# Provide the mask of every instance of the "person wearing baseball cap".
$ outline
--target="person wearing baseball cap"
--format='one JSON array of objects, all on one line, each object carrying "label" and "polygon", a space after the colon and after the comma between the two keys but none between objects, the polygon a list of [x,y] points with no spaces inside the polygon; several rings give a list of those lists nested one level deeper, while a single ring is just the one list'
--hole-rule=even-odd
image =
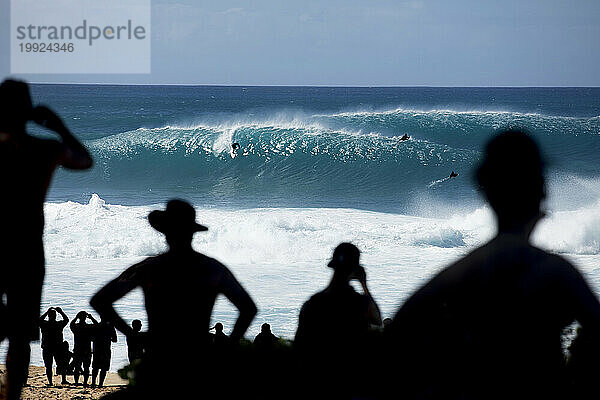
[{"label": "person wearing baseball cap", "polygon": [[[335,248],[328,266],[334,271],[328,287],[309,298],[303,305],[300,311],[294,345],[300,355],[301,366],[315,384],[310,386],[319,389],[322,393],[306,393],[307,396],[318,398],[343,398],[367,393],[361,393],[365,379],[358,379],[352,382],[354,386],[349,388],[348,377],[355,373],[357,364],[368,363],[367,358],[368,334],[371,327],[380,327],[382,323],[380,311],[368,288],[365,269],[359,264],[360,250],[353,243],[342,243]],[[349,283],[356,279],[361,285],[363,293],[357,292]]]}]

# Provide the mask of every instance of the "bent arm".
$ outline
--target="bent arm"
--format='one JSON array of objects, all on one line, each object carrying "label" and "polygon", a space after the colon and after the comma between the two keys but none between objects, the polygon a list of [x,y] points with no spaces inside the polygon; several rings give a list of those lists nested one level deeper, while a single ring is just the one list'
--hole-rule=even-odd
[{"label": "bent arm", "polygon": [[255,316],[258,310],[254,302],[246,291],[230,272],[228,270],[223,279],[222,286],[222,292],[239,311],[239,315],[237,319],[230,337],[233,342],[239,341],[247,330]]},{"label": "bent arm", "polygon": [[40,316],[40,322],[43,322],[46,317],[51,309],[53,308],[51,306],[47,311]]},{"label": "bent arm", "polygon": [[377,304],[371,295],[368,289],[367,284],[365,279],[364,281],[360,281],[361,285],[363,289],[364,293],[368,300],[367,313],[367,317],[370,324],[378,327],[382,326],[382,321],[381,314],[379,308]]},{"label": "bent arm", "polygon": [[562,283],[567,285],[575,313],[576,320],[588,331],[600,334],[600,303],[595,295],[592,291],[585,279],[575,267],[570,265],[564,270],[569,271],[560,278]]},{"label": "bent arm", "polygon": [[69,169],[76,169],[80,170],[90,168],[93,163],[92,157],[84,146],[75,138],[64,124],[60,117],[51,110],[44,106],[38,106],[34,109],[33,116],[34,121],[43,126],[55,132],[61,136],[62,140],[57,159],[57,163]]},{"label": "bent arm", "polygon": [[59,156],[58,163],[66,168],[80,170],[88,169],[94,164],[91,156],[87,150],[71,133],[67,131],[60,136],[63,138],[61,149]]},{"label": "bent arm", "polygon": [[367,294],[368,300],[369,301],[367,311],[367,315],[370,325],[377,327],[382,327],[382,320],[380,310],[377,304],[370,294]]},{"label": "bent arm", "polygon": [[67,315],[66,315],[62,309],[62,308],[59,307],[55,309],[61,316],[63,320],[63,327],[67,325],[69,321],[69,319]]},{"label": "bent arm", "polygon": [[[136,266],[133,266],[126,271],[117,278],[107,284],[96,293],[90,301],[90,305],[95,309],[103,320],[112,322],[115,328],[122,332],[127,336],[133,335],[133,330],[120,316],[116,311],[113,304],[115,302],[140,285],[136,278],[136,274],[133,272]],[[88,316],[96,323],[97,323],[89,314]]]}]

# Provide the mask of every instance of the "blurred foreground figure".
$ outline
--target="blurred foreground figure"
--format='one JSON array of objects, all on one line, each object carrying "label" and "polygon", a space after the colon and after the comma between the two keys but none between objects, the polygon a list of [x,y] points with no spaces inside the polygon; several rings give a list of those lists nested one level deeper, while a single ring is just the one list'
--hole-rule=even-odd
[{"label": "blurred foreground figure", "polygon": [[[350,243],[342,243],[336,247],[328,266],[333,269],[333,275],[329,284],[325,289],[312,296],[301,308],[294,343],[300,358],[302,372],[311,384],[300,389],[309,391],[298,397],[315,398],[349,398],[368,394],[369,388],[363,387],[364,383],[369,381],[364,374],[368,366],[369,353],[367,344],[369,329],[372,325],[379,327],[382,323],[379,309],[368,289],[365,269],[359,264],[360,250]],[[358,280],[362,287],[364,293],[359,293],[349,284],[353,280]]]},{"label": "blurred foreground figure", "polygon": [[507,130],[491,140],[486,148],[484,160],[477,173],[477,181],[496,215],[498,232],[492,240],[442,271],[406,301],[385,331],[389,344],[396,346],[394,376],[398,381],[397,390],[408,398],[470,399],[542,399],[567,398],[565,364],[561,344],[561,332],[576,319],[597,341],[600,323],[600,305],[580,273],[567,260],[532,246],[529,240],[536,223],[541,219],[540,204],[545,196],[542,161],[536,144],[525,133]]},{"label": "blurred foreground figure", "polygon": [[[227,268],[216,260],[194,251],[192,247],[192,238],[195,232],[209,229],[195,222],[195,210],[189,203],[179,200],[170,200],[165,211],[152,211],[147,218],[156,230],[165,234],[169,249],[166,253],[147,259],[129,268],[118,277],[103,288],[92,298],[91,303],[104,320],[113,322],[115,327],[129,337],[136,334],[132,328],[118,315],[113,306],[115,302],[137,287],[143,288],[148,319],[147,346],[142,361],[143,368],[138,371],[136,391],[120,395],[141,398],[184,398],[188,389],[184,382],[195,382],[203,386],[202,392],[207,393],[211,388],[205,369],[209,367],[208,362],[203,364],[198,360],[208,360],[208,337],[202,338],[197,335],[207,335],[212,311],[217,295],[222,293],[239,311],[239,315],[229,339],[234,344],[241,339],[257,312],[257,308],[248,294]],[[178,378],[178,385],[171,381],[160,385],[165,380],[164,367],[169,365]],[[191,317],[198,328],[194,328],[181,322],[190,321]]]},{"label": "blurred foreground figure", "polygon": [[[19,81],[5,80],[0,86],[0,249],[0,341],[8,337],[9,345],[6,364],[8,371],[8,400],[19,399],[22,385],[26,382],[30,355],[30,341],[39,339],[38,323],[42,288],[45,271],[42,237],[44,224],[43,205],[55,167],[62,166],[71,169],[86,169],[91,167],[92,160],[88,152],[72,135],[57,115],[46,107],[32,105],[28,84]],[[62,140],[34,138],[26,133],[26,125],[30,120],[58,134]]]}]

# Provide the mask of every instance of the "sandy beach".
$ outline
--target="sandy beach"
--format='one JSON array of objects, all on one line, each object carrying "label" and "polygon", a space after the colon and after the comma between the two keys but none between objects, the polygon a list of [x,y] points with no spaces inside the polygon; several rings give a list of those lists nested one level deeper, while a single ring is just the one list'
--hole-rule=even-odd
[{"label": "sandy beach", "polygon": [[[27,386],[23,388],[21,396],[23,400],[53,399],[66,400],[79,400],[98,399],[107,394],[115,391],[125,386],[127,382],[120,378],[117,373],[111,372],[107,373],[103,388],[84,388],[81,384],[77,386],[73,385],[73,376],[66,376],[71,385],[60,385],[62,377],[58,376],[54,376],[54,386],[47,386],[47,380],[45,374],[45,368],[38,366],[30,366],[29,371],[29,377]],[[4,383],[4,378],[6,371],[5,365],[0,365],[0,378]],[[4,399],[3,393],[0,393],[0,399]]]}]

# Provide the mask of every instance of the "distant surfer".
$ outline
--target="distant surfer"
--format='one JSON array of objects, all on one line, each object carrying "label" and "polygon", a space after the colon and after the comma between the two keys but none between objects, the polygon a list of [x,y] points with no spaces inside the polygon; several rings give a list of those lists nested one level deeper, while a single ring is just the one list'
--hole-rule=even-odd
[{"label": "distant surfer", "polygon": [[237,156],[237,152],[240,148],[240,147],[239,143],[235,142],[233,144],[232,142],[231,157],[234,158]]},{"label": "distant surfer", "polygon": [[406,134],[405,134],[398,140],[401,141],[405,141],[411,138]]},{"label": "distant surfer", "polygon": [[453,171],[452,171],[450,175],[449,174],[449,178],[453,178],[458,176],[458,174]]}]

